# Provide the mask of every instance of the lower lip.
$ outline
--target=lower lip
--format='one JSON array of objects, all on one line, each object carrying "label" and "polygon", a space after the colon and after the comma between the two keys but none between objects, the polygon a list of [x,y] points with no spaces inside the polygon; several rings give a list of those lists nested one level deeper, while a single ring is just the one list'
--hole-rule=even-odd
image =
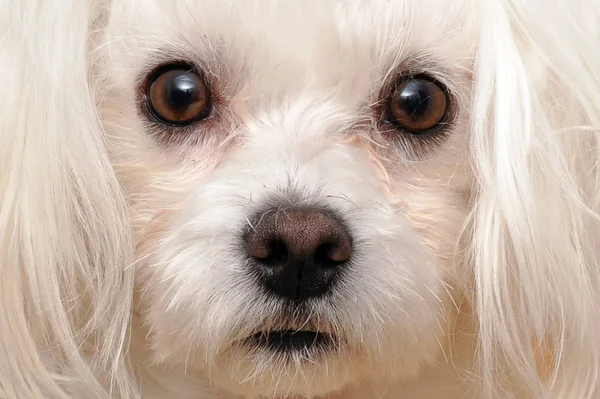
[{"label": "lower lip", "polygon": [[250,337],[249,340],[253,345],[265,348],[275,352],[297,352],[309,350],[321,350],[325,349],[331,345],[333,341],[331,336],[327,334],[310,331],[300,331],[285,330],[281,331],[274,331],[258,333]]}]

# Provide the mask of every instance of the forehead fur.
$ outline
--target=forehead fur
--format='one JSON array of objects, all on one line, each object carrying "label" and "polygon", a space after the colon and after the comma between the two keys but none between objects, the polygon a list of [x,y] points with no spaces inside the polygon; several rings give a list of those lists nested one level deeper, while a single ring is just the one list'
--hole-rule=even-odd
[{"label": "forehead fur", "polygon": [[196,63],[209,73],[224,81],[228,89],[234,92],[244,88],[253,92],[266,93],[327,88],[343,94],[347,101],[358,101],[399,68],[429,72],[448,85],[449,89],[460,88],[459,79],[470,68],[474,47],[472,33],[476,17],[466,1],[450,2],[406,0],[338,1],[306,0],[295,2],[271,0],[246,0],[156,1],[133,2],[117,0],[114,6],[108,32],[108,46],[123,84],[128,85],[141,74],[161,62],[180,59]]}]

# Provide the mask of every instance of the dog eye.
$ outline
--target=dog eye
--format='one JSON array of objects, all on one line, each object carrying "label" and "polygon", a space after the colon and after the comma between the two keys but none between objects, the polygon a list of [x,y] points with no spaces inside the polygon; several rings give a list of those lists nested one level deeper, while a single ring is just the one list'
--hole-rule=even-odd
[{"label": "dog eye", "polygon": [[185,65],[170,65],[155,72],[148,82],[146,98],[148,110],[161,123],[181,126],[204,120],[210,115],[211,109],[210,94],[204,80],[197,71]]},{"label": "dog eye", "polygon": [[400,80],[392,95],[388,100],[387,107],[387,121],[400,130],[416,135],[428,133],[435,129],[444,123],[448,112],[449,104],[446,88],[439,83],[427,77],[411,77]]}]

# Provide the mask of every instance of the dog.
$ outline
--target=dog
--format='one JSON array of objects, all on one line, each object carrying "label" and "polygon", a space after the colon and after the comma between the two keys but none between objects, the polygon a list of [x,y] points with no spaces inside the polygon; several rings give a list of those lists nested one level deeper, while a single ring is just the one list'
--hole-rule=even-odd
[{"label": "dog", "polygon": [[393,0],[277,0],[62,0],[6,0],[0,8],[0,396],[6,398],[281,399],[600,398],[600,130],[600,4],[591,0]]}]

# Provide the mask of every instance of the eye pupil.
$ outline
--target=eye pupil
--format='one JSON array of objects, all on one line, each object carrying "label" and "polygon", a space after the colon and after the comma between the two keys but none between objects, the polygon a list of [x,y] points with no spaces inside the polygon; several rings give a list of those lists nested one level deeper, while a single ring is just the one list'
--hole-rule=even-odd
[{"label": "eye pupil", "polygon": [[173,67],[164,71],[159,71],[151,81],[147,97],[148,107],[154,117],[163,123],[178,125],[185,125],[205,119],[209,114],[211,109],[208,90],[203,80],[198,73],[182,66],[183,67]]},{"label": "eye pupil", "polygon": [[445,90],[441,85],[427,78],[410,78],[402,80],[390,98],[388,104],[388,113],[387,117],[388,121],[398,128],[409,133],[418,134],[428,133],[442,124],[447,113],[448,102]]},{"label": "eye pupil", "polygon": [[399,105],[401,106],[406,110],[407,114],[413,117],[425,117],[429,109],[430,98],[430,94],[427,88],[415,81],[410,81],[399,94]]},{"label": "eye pupil", "polygon": [[181,111],[185,111],[189,107],[194,105],[194,103],[198,102],[198,88],[194,79],[187,74],[181,74],[183,75],[176,76],[167,83],[167,87],[165,89],[166,93],[169,97],[169,102],[173,108]]}]

